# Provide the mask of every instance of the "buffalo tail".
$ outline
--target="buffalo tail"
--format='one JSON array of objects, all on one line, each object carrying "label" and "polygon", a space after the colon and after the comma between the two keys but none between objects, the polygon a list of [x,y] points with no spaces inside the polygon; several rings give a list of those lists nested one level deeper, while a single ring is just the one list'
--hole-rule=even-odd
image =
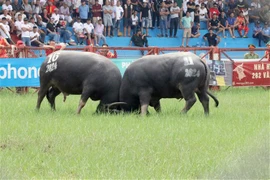
[{"label": "buffalo tail", "polygon": [[218,107],[219,103],[219,102],[215,96],[209,92],[207,90],[207,94],[212,98],[213,98],[213,99],[215,102],[215,106]]}]

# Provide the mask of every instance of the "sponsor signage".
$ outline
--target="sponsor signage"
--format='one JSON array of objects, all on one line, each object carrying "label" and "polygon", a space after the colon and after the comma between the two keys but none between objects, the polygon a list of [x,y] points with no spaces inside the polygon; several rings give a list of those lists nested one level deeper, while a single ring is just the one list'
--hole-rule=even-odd
[{"label": "sponsor signage", "polygon": [[235,62],[233,68],[233,86],[270,86],[270,62],[261,61],[257,62]]}]

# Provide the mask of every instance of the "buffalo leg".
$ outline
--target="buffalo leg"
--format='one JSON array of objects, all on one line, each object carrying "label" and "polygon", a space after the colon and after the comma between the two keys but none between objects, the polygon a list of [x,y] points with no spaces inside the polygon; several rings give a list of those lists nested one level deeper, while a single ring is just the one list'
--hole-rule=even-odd
[{"label": "buffalo leg", "polygon": [[159,113],[161,112],[161,108],[160,101],[158,100],[152,100],[150,103],[150,105],[154,107],[155,111]]},{"label": "buffalo leg", "polygon": [[83,90],[79,104],[77,111],[77,114],[80,114],[81,110],[85,105],[88,99],[91,95],[93,91],[88,87],[88,88],[83,89]]},{"label": "buffalo leg", "polygon": [[148,106],[150,102],[151,98],[151,96],[150,92],[146,90],[142,90],[142,91],[139,95],[140,102],[141,108],[141,115],[143,116],[147,114],[148,110]]},{"label": "buffalo leg", "polygon": [[50,104],[52,109],[55,110],[55,100],[56,96],[60,94],[61,93],[59,89],[55,87],[51,87],[48,91],[47,94],[47,98]]},{"label": "buffalo leg", "polygon": [[41,85],[38,93],[38,98],[36,108],[38,111],[40,108],[40,106],[46,94],[49,87],[50,86],[46,87],[43,87],[45,86]]},{"label": "buffalo leg", "polygon": [[187,88],[185,89],[181,89],[180,87],[181,94],[182,92],[183,98],[184,98],[186,102],[185,101],[185,106],[182,110],[181,113],[182,113],[186,114],[191,107],[195,104],[196,100],[195,93],[191,91]]},{"label": "buffalo leg", "polygon": [[209,113],[209,98],[207,94],[205,93],[207,92],[202,91],[204,92],[200,92],[200,94],[198,91],[197,95],[204,109],[205,116],[206,115],[210,114]]}]

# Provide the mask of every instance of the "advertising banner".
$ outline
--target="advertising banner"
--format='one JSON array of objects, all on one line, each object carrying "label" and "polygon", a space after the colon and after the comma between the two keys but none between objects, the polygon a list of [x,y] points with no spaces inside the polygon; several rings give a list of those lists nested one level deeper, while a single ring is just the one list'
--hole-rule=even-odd
[{"label": "advertising banner", "polygon": [[258,62],[235,62],[233,68],[233,86],[270,86],[270,62],[260,61],[262,62],[256,61]]},{"label": "advertising banner", "polygon": [[[0,62],[0,87],[38,87],[40,86],[39,81],[39,73],[40,65],[41,65],[45,58],[41,58],[11,58],[1,59]],[[123,75],[125,70],[134,60],[135,59],[111,59],[117,66],[119,69],[122,75]]]}]

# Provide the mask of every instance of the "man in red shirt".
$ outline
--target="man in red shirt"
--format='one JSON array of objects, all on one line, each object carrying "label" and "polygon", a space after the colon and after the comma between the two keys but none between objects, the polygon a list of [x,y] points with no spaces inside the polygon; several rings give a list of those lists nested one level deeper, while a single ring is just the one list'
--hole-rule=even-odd
[{"label": "man in red shirt", "polygon": [[65,49],[66,45],[64,43],[56,44],[54,40],[50,40],[52,41],[49,41],[48,45],[47,45],[42,46],[45,47],[49,48],[45,50],[46,56],[48,56],[55,51],[61,50]]},{"label": "man in red shirt", "polygon": [[48,16],[49,14],[51,17],[52,13],[54,13],[54,9],[56,8],[56,6],[52,4],[54,3],[50,0],[49,2],[48,0],[48,6],[47,4],[46,8],[48,12]]},{"label": "man in red shirt", "polygon": [[[114,53],[111,52],[107,49],[102,49],[96,53],[99,54],[108,58],[117,58],[117,54],[115,50],[114,49]],[[107,44],[103,44],[102,46],[103,48],[107,48],[109,46]]]},{"label": "man in red shirt", "polygon": [[95,4],[93,5],[92,6],[93,21],[93,25],[95,26],[95,25],[100,18],[101,20],[102,14],[102,7],[99,3],[99,0],[95,0]]},{"label": "man in red shirt", "polygon": [[218,10],[218,6],[215,2],[214,5],[214,6],[209,9],[209,18],[212,19],[213,18],[213,14],[216,14],[218,18],[220,14],[220,11]]}]

